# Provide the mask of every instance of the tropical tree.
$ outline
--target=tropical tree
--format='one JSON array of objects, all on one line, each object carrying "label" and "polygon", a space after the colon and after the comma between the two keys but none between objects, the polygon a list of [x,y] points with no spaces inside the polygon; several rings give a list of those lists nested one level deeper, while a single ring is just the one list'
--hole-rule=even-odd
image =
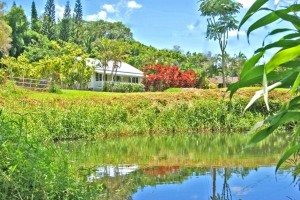
[{"label": "tropical tree", "polygon": [[[249,26],[247,33],[248,39],[251,32],[255,31],[256,29],[276,23],[273,30],[266,35],[266,37],[280,36],[280,39],[264,46],[256,50],[254,55],[245,63],[241,72],[240,79],[236,84],[230,85],[228,89],[231,93],[231,97],[239,88],[248,86],[262,82],[263,89],[257,92],[246,107],[245,110],[249,108],[259,97],[264,97],[265,102],[268,109],[268,92],[279,87],[289,87],[292,94],[299,92],[300,76],[299,55],[300,57],[300,32],[299,28],[300,24],[298,15],[300,11],[300,4],[296,3],[276,10],[271,10],[267,5],[268,0],[257,0],[249,9],[243,18],[239,26],[239,30],[252,16],[261,17]],[[287,160],[290,156],[294,155],[299,157],[300,147],[300,96],[296,95],[291,97],[290,101],[284,104],[278,112],[254,126],[256,132],[249,143],[257,143],[265,139],[282,125],[289,123],[294,124],[294,131],[291,132],[292,138],[290,142],[290,146],[279,161],[277,165],[276,170],[280,167],[283,162]],[[261,64],[260,59],[270,50],[277,50],[269,60],[265,64]],[[283,21],[288,23],[287,27],[278,27],[277,21]],[[296,167],[295,174],[300,174],[300,165],[299,160],[295,163]],[[267,13],[263,16],[259,15],[261,10]],[[273,1],[268,2],[273,3]]]},{"label": "tropical tree", "polygon": [[7,24],[3,18],[3,2],[0,2],[0,58],[5,54],[7,53],[11,46],[11,40],[10,36],[11,32],[11,29]]},{"label": "tropical tree", "polygon": [[81,27],[83,22],[82,18],[83,16],[81,0],[76,0],[74,10],[74,23],[73,34],[73,38],[75,42],[75,43],[79,44],[80,40],[79,39],[81,35],[82,31]]},{"label": "tropical tree", "polygon": [[225,62],[226,50],[228,39],[228,35],[229,31],[237,29],[238,25],[237,26],[238,21],[236,20],[235,16],[239,11],[242,6],[243,5],[239,3],[231,0],[200,0],[200,9],[201,15],[207,17],[207,29],[206,34],[209,39],[217,40],[221,51],[221,56],[222,60],[221,62],[223,82],[223,87],[226,87],[225,74]]},{"label": "tropical tree", "polygon": [[31,30],[38,32],[40,31],[41,22],[39,21],[36,7],[35,2],[34,0],[32,1],[31,10]]},{"label": "tropical tree", "polygon": [[4,17],[8,24],[12,29],[12,46],[9,51],[10,56],[18,57],[24,50],[25,46],[24,42],[24,38],[25,34],[28,29],[29,25],[29,22],[28,22],[23,8],[21,7],[16,6],[14,3],[10,11]]},{"label": "tropical tree", "polygon": [[[105,38],[101,40],[97,40],[94,44],[94,45],[97,50],[96,58],[100,60],[101,62],[101,66],[103,69],[104,73],[104,77],[106,77],[106,74],[108,67],[109,60],[113,62],[113,65],[111,71],[111,81],[114,81],[115,79],[116,74],[118,70],[121,66],[121,64],[126,58],[128,54],[127,55],[126,49],[127,43],[119,40],[112,40]],[[106,87],[104,84],[104,91]]]},{"label": "tropical tree", "polygon": [[45,7],[45,11],[43,15],[42,32],[42,34],[47,36],[49,40],[52,40],[56,38],[56,29],[55,24],[56,26],[55,17],[55,7],[54,0],[47,0]]},{"label": "tropical tree", "polygon": [[241,52],[237,53],[239,54],[234,54],[234,56],[229,58],[229,61],[231,65],[229,66],[228,71],[229,75],[232,76],[239,76],[240,73],[242,69],[242,67],[246,61],[247,59],[246,55]]},{"label": "tropical tree", "polygon": [[65,7],[63,18],[60,25],[60,33],[59,38],[64,41],[69,41],[71,32],[71,15],[71,11],[70,4],[69,0],[68,0]]}]

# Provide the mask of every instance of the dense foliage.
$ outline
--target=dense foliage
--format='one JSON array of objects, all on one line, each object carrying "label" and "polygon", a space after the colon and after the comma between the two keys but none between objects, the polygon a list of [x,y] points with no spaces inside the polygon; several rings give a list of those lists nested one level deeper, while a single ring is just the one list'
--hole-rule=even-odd
[{"label": "dense foliage", "polygon": [[147,91],[161,91],[165,90],[169,88],[191,88],[195,87],[198,80],[198,74],[191,70],[188,70],[184,72],[180,70],[178,66],[166,66],[158,65],[158,64],[154,66],[148,66],[143,69],[145,76],[143,82]]},{"label": "dense foliage", "polygon": [[[58,54],[63,56],[60,57],[61,63],[70,62],[61,58],[69,56],[64,49],[75,45],[88,57],[96,58],[101,60],[114,59],[121,60],[141,69],[147,66],[154,66],[156,63],[164,66],[179,66],[182,71],[188,70],[192,70],[198,73],[202,82],[208,81],[207,77],[211,77],[220,74],[221,63],[218,55],[188,52],[184,53],[177,44],[173,49],[157,49],[151,46],[147,46],[133,39],[133,35],[131,30],[121,22],[110,22],[102,20],[94,21],[86,21],[82,19],[83,6],[80,0],[77,0],[74,9],[69,1],[66,2],[64,16],[56,21],[55,10],[55,6],[52,0],[48,0],[45,5],[45,12],[40,16],[38,16],[34,1],[32,2],[31,13],[31,26],[29,27],[28,17],[21,6],[14,4],[3,17],[10,26],[0,26],[5,33],[1,39],[1,51],[8,49],[12,58],[5,58],[11,61],[13,65],[21,68],[28,67],[32,68],[27,73],[32,77],[39,78],[36,73],[29,72],[38,68],[40,60],[56,58]],[[241,64],[236,56],[226,56],[226,76],[238,76]],[[23,59],[23,63],[13,63],[15,57],[18,61],[19,56],[25,56],[26,60]],[[13,42],[9,45],[10,27],[13,34],[11,36]],[[7,71],[9,67],[2,59],[3,68]],[[0,58],[4,58],[4,54],[0,54]],[[51,77],[44,77],[43,78],[50,79]],[[5,22],[0,20],[0,23]],[[74,13],[72,16],[72,9]]]},{"label": "dense foliage", "polygon": [[[262,10],[268,11],[267,14],[257,20],[248,28],[247,35],[249,38],[250,33],[257,29],[280,21],[284,21],[288,23],[287,27],[282,27],[276,28],[269,33],[265,38],[279,35],[281,38],[256,50],[255,55],[246,62],[241,73],[241,78],[239,82],[230,86],[231,96],[240,88],[259,83],[263,83],[263,89],[257,92],[253,97],[245,109],[250,107],[257,99],[263,96],[266,103],[267,108],[269,107],[268,100],[268,95],[269,91],[277,87],[290,87],[292,92],[295,96],[274,115],[269,117],[255,126],[256,133],[251,140],[252,144],[263,140],[284,124],[291,124],[293,128],[290,132],[293,138],[290,142],[290,146],[286,151],[278,163],[277,168],[285,161],[294,154],[294,158],[299,158],[300,146],[299,142],[300,140],[300,96],[298,96],[300,81],[299,58],[300,54],[299,37],[300,39],[299,22],[299,18],[297,15],[300,11],[300,4],[296,3],[277,10],[270,10],[266,4],[269,0],[257,0],[248,11],[240,23],[240,28],[248,21],[250,17],[255,16]],[[265,64],[261,64],[260,59],[270,51],[268,50],[277,50]],[[296,174],[300,174],[300,166],[299,159],[295,159]]]},{"label": "dense foliage", "polygon": [[3,17],[3,6],[4,4],[1,0],[0,2],[0,57],[1,57],[6,54],[11,47],[10,42],[11,42],[10,33],[11,35],[11,30],[10,26],[8,26]]}]

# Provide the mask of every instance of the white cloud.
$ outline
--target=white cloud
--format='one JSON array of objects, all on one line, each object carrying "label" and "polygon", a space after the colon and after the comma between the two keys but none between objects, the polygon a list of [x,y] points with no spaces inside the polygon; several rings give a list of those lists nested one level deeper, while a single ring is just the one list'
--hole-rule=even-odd
[{"label": "white cloud", "polygon": [[142,8],[142,5],[137,3],[136,1],[130,1],[127,3],[127,7],[133,9],[137,9]]},{"label": "white cloud", "polygon": [[62,19],[64,14],[64,10],[65,10],[64,6],[60,6],[59,4],[55,4],[55,11],[57,18]]},{"label": "white cloud", "polygon": [[107,20],[107,15],[106,11],[101,11],[96,14],[90,15],[88,15],[83,18],[87,21],[92,21],[103,20]]},{"label": "white cloud", "polygon": [[243,196],[246,195],[252,191],[251,188],[243,188],[239,186],[235,186],[237,187],[230,187],[232,193],[239,196]]},{"label": "white cloud", "polygon": [[194,24],[191,24],[187,26],[188,30],[190,30],[191,31],[195,29],[195,28]]},{"label": "white cloud", "polygon": [[246,32],[244,31],[239,31],[238,33],[238,30],[232,30],[228,32],[228,36],[231,37],[236,37],[237,35],[242,36],[246,35]]},{"label": "white cloud", "polygon": [[243,8],[250,8],[252,5],[256,0],[237,0],[237,2],[241,3],[243,6]]},{"label": "white cloud", "polygon": [[105,4],[101,7],[105,10],[106,10],[107,13],[115,13],[119,11],[113,6],[115,5],[109,4]]},{"label": "white cloud", "polygon": [[198,19],[197,21],[191,24],[187,25],[188,30],[191,31],[192,31],[200,25],[200,21]]}]

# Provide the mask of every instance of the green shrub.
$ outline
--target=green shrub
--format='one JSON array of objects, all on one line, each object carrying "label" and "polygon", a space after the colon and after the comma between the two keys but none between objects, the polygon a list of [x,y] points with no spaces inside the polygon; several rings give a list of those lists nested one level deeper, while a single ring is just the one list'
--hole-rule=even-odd
[{"label": "green shrub", "polygon": [[61,87],[53,82],[51,82],[49,86],[48,91],[50,93],[54,93],[61,94],[62,92]]},{"label": "green shrub", "polygon": [[106,83],[106,91],[117,92],[143,92],[144,90],[144,86],[143,84],[131,83],[120,83],[117,82],[113,83]]}]

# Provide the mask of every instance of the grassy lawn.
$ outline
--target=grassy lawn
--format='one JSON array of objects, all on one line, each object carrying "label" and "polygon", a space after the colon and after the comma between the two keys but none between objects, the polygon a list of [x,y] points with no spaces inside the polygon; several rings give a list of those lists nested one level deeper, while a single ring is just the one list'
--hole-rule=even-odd
[{"label": "grassy lawn", "polygon": [[[198,98],[213,99],[213,100],[220,99],[229,100],[229,92],[226,92],[226,89],[208,89],[204,90],[200,89],[185,89],[171,88],[164,92],[151,92],[129,93],[103,92],[90,91],[74,90],[62,90],[62,93],[55,93],[32,91],[26,91],[24,95],[29,98],[38,100],[39,99],[43,100],[50,99],[63,99],[67,100],[82,99],[96,100],[103,99],[126,99],[126,101],[136,100],[136,98],[149,99],[168,99],[172,100],[185,99],[200,99]],[[272,100],[282,100],[284,101],[290,98],[290,90],[281,88],[270,92],[269,97]],[[234,95],[233,99],[240,98],[245,98],[250,100],[257,90],[261,89],[257,87],[250,87],[241,89]]]}]

